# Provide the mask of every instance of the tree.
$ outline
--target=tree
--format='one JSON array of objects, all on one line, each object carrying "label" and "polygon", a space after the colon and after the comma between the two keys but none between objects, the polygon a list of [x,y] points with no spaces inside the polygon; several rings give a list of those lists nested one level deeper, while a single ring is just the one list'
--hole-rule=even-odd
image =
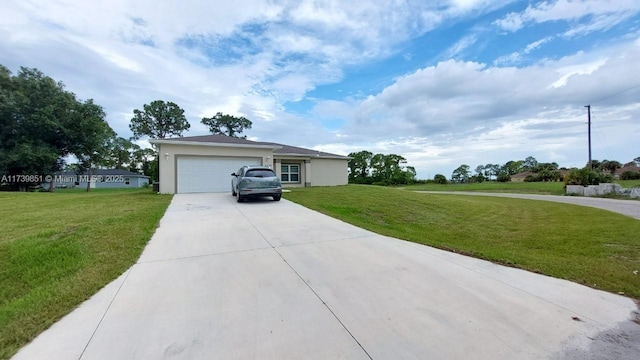
[{"label": "tree", "polygon": [[[70,130],[73,141],[71,148],[71,152],[78,160],[78,168],[81,174],[86,171],[88,176],[91,177],[93,167],[106,164],[109,156],[109,144],[115,137],[115,133],[104,119],[106,116],[101,106],[97,105],[90,99],[82,104],[78,104],[77,110],[74,114],[76,126]],[[87,191],[90,191],[90,182],[87,182]]]},{"label": "tree", "polygon": [[137,171],[129,169],[136,167],[131,165],[133,165],[133,155],[136,150],[140,149],[139,145],[135,144],[128,139],[121,137],[115,137],[109,142],[108,147],[109,151],[107,157],[105,165],[117,169],[128,169],[131,171]]},{"label": "tree", "polygon": [[476,180],[476,182],[482,182],[485,180],[484,169],[485,171],[485,166],[483,165],[478,165],[475,169],[476,174],[474,176]]},{"label": "tree", "polygon": [[522,169],[525,171],[534,171],[534,169],[538,166],[538,162],[534,157],[530,156],[528,156],[524,161],[522,165]]},{"label": "tree", "polygon": [[522,168],[524,163],[524,161],[520,160],[518,161],[509,161],[502,166],[500,170],[500,174],[513,175],[517,174],[521,172],[522,172]]},{"label": "tree", "polygon": [[373,154],[367,150],[349,154],[352,159],[349,162],[349,182],[353,183],[385,185],[406,184],[412,183],[416,181],[416,171],[414,167],[410,166],[403,166],[407,162],[405,158],[396,154]]},{"label": "tree", "polygon": [[436,174],[434,177],[434,182],[438,184],[447,184],[447,179],[444,175],[440,174]]},{"label": "tree", "polygon": [[145,104],[142,111],[136,109],[133,111],[134,115],[130,122],[129,127],[133,134],[133,139],[139,139],[145,136],[154,139],[163,139],[175,135],[181,137],[183,132],[189,129],[190,125],[184,115],[184,111],[176,104],[172,102],[165,102],[161,100],[155,100],[149,104]]},{"label": "tree", "polygon": [[351,158],[348,163],[349,173],[349,182],[354,183],[367,183],[367,180],[370,179],[369,173],[370,171],[370,164],[373,154],[368,151],[364,150],[359,152],[353,152],[348,155]]},{"label": "tree", "polygon": [[470,176],[470,168],[468,165],[464,164],[454,170],[451,178],[453,182],[463,183],[467,182]]},{"label": "tree", "polygon": [[[244,117],[237,117],[219,112],[211,118],[202,117],[201,123],[208,126],[211,133],[216,134],[221,134],[238,138],[245,129],[251,129],[252,123],[250,120]],[[246,135],[241,137],[246,139]]]},{"label": "tree", "polygon": [[622,167],[622,165],[620,162],[613,160],[611,161],[607,160],[603,160],[599,167],[602,171],[609,171],[610,175],[614,175],[616,170]]},{"label": "tree", "polygon": [[[70,148],[75,140],[69,135],[70,130],[78,126],[74,121],[78,103],[74,94],[64,90],[64,85],[45,75],[37,69],[21,68],[17,76],[12,76],[7,68],[0,65],[0,173],[15,175],[39,175],[43,177],[59,171],[63,168],[65,157],[70,154]],[[16,183],[10,184],[16,189],[22,189],[41,182],[40,180],[28,183]]]},{"label": "tree", "polygon": [[132,162],[130,165],[130,171],[143,173],[145,175],[150,177],[152,181],[158,181],[159,177],[159,166],[157,156],[157,152],[152,149],[148,148],[141,148],[139,147],[133,151]]}]

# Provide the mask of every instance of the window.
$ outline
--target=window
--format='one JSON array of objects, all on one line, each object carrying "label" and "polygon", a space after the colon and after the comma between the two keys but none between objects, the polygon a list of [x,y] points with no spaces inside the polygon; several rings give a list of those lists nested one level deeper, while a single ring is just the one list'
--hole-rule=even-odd
[{"label": "window", "polygon": [[267,169],[250,169],[246,172],[245,177],[250,177],[265,178],[276,177],[275,173],[271,170]]},{"label": "window", "polygon": [[295,182],[300,182],[300,178],[299,175],[300,171],[300,167],[299,165],[289,164],[282,164],[281,167],[281,181],[284,182],[294,183]]}]

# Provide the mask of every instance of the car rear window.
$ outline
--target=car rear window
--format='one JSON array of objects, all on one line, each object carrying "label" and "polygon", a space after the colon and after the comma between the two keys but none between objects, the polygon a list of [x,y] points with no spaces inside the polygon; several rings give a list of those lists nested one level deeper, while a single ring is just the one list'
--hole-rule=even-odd
[{"label": "car rear window", "polygon": [[246,172],[245,176],[248,177],[256,177],[261,178],[272,177],[276,177],[276,175],[272,170],[266,169],[255,169],[251,170],[251,169]]}]

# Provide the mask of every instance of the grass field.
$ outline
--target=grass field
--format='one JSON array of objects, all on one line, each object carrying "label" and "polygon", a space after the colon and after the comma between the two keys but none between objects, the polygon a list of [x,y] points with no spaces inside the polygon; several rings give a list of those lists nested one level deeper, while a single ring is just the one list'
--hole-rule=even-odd
[{"label": "grass field", "polygon": [[[497,182],[484,182],[482,183],[460,184],[425,184],[408,186],[407,189],[412,190],[437,191],[469,191],[492,192],[519,193],[557,195],[564,195],[564,182],[507,182],[503,183]],[[635,186],[640,186],[640,180],[617,181],[616,182],[627,188],[631,188]]]},{"label": "grass field", "polygon": [[7,358],[45,329],[121,274],[133,264],[150,238],[170,201],[171,196],[153,194],[150,189],[134,190],[96,190],[89,192],[81,190],[62,190],[51,193],[16,193],[0,192],[0,282],[0,359]]},{"label": "grass field", "polygon": [[426,194],[400,189],[360,185],[339,186],[296,189],[284,194],[285,198],[344,221],[377,233],[461,253],[507,265],[525,269],[576,282],[615,293],[621,292],[636,299],[640,298],[640,276],[633,273],[640,270],[640,220],[598,209],[549,202],[504,198]]}]

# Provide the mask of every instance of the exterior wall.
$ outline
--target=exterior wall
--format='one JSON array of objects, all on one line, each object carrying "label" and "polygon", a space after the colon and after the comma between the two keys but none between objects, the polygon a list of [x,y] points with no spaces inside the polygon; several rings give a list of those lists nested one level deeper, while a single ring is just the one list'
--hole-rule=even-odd
[{"label": "exterior wall", "polygon": [[180,144],[158,144],[159,158],[159,165],[160,193],[167,194],[173,194],[176,192],[177,174],[177,159],[181,156],[195,156],[218,157],[232,158],[236,157],[245,158],[258,158],[262,159],[262,164],[266,166],[273,166],[273,150],[269,149],[255,148],[247,148],[235,146],[212,146],[188,144],[184,145]]},{"label": "exterior wall", "polygon": [[346,185],[348,182],[348,159],[325,159],[311,158],[311,178],[310,180],[311,186],[329,186]]},{"label": "exterior wall", "polygon": [[[110,182],[90,181],[90,188],[137,188],[142,187],[149,183],[149,178],[144,176],[132,176],[122,175],[125,179],[127,178],[129,179],[129,183],[117,181],[118,182]],[[74,181],[60,181],[58,182],[54,182],[54,188],[79,188],[86,189],[87,185],[87,181],[81,181],[77,186]],[[43,183],[43,187],[47,188],[49,187],[49,183]],[[109,176],[102,175],[104,177],[121,176],[119,175],[107,175]],[[69,176],[64,176],[65,180]]]},{"label": "exterior wall", "polygon": [[[132,176],[122,175],[124,179],[129,179],[129,185],[125,181],[119,182],[96,182],[95,185],[96,188],[137,188],[142,187],[146,184],[149,184],[149,180],[147,177],[137,176]],[[119,176],[121,175],[116,175]]]}]

